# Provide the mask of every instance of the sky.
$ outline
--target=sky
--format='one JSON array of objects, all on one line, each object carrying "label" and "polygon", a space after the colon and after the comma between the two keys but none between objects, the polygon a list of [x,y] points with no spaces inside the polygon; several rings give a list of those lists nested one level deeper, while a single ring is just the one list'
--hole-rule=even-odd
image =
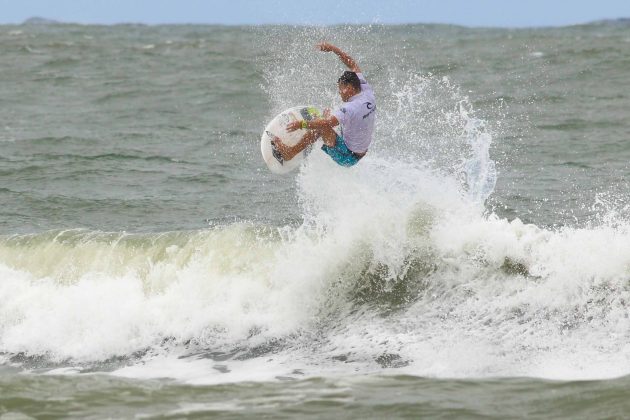
[{"label": "sky", "polygon": [[175,23],[240,24],[302,24],[324,25],[344,23],[377,23],[388,24],[411,23],[448,23],[475,27],[484,26],[506,27],[561,26],[611,18],[630,17],[630,0],[296,0],[0,0],[0,24],[11,24],[20,23],[31,17],[39,17],[66,22],[90,24],[139,23],[152,24]]}]

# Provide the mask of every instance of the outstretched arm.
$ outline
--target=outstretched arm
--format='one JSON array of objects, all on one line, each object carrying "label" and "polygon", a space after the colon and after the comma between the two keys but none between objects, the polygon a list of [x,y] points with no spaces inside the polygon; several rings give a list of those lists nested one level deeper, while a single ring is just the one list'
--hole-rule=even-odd
[{"label": "outstretched arm", "polygon": [[358,65],[355,60],[346,53],[337,47],[329,43],[323,42],[316,46],[322,51],[327,52],[334,52],[347,67],[352,71],[356,73],[360,73],[361,71]]}]

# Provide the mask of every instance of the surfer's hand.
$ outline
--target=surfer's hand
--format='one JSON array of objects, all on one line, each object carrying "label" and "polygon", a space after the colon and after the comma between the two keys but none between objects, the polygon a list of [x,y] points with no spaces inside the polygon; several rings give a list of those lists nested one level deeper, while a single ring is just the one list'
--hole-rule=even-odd
[{"label": "surfer's hand", "polygon": [[317,44],[317,46],[321,51],[326,52],[334,51],[336,47],[335,46],[331,44],[326,42],[322,42],[322,43]]},{"label": "surfer's hand", "polygon": [[301,129],[301,121],[293,121],[287,125],[287,131],[289,132],[293,132],[299,129]]}]

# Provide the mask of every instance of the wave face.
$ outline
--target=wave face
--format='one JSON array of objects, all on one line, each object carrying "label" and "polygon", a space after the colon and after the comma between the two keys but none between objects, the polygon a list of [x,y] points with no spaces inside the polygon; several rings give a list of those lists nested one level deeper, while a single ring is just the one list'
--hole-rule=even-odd
[{"label": "wave face", "polygon": [[[470,45],[482,57],[504,31],[422,27],[250,28],[243,37],[256,40],[259,49],[242,58],[231,55],[229,40],[240,28],[74,28],[82,38],[67,46],[63,27],[55,27],[50,41],[23,28],[0,36],[16,57],[35,55],[46,83],[52,91],[57,82],[72,92],[85,76],[87,116],[114,110],[113,119],[96,119],[93,135],[72,118],[78,108],[65,109],[61,115],[73,130],[67,135],[49,121],[19,124],[0,135],[9,152],[0,160],[9,186],[0,190],[13,210],[2,210],[0,246],[0,363],[26,370],[62,373],[104,372],[132,378],[174,378],[195,384],[366,374],[406,374],[415,376],[471,378],[527,376],[562,379],[605,378],[629,374],[630,229],[624,195],[589,183],[589,200],[579,201],[587,175],[581,159],[563,163],[546,183],[528,185],[532,161],[546,162],[556,149],[544,142],[525,160],[502,142],[519,135],[504,128],[504,102],[514,111],[534,100],[518,89],[505,96],[493,91],[477,99],[468,97],[487,69],[509,65],[506,57],[475,67],[462,57],[440,66],[442,45]],[[341,69],[336,58],[311,51],[314,39],[343,44],[366,63],[366,76],[377,88],[379,113],[374,146],[357,167],[341,169],[320,153],[313,153],[293,178],[273,178],[262,169],[256,142],[263,120],[292,105],[303,102],[323,107],[338,103],[335,82]],[[90,72],[107,64],[76,59],[96,47],[90,36],[102,34],[108,55],[125,54],[132,69],[118,89],[91,88]],[[182,96],[200,106],[218,131],[204,136],[180,127],[198,124],[194,111],[169,121]],[[599,125],[563,116],[540,122],[540,129],[571,137],[578,130],[596,130]],[[163,73],[148,81],[132,75],[157,62],[174,64],[184,75]],[[425,32],[437,44],[427,72],[416,71]],[[522,38],[553,39],[557,31],[570,39],[578,28],[537,33],[515,32],[509,42],[520,45]],[[615,53],[607,50],[563,52],[544,64],[550,68],[573,54],[587,60]],[[586,178],[568,178],[574,188],[545,196],[545,188],[576,170]],[[518,73],[524,78],[548,52],[528,51]],[[131,132],[128,113],[140,106],[151,116]],[[199,98],[200,86],[209,89],[214,76],[222,81],[210,100]],[[606,158],[626,152],[617,139],[603,146]],[[217,73],[207,80],[197,75],[206,64],[203,51]],[[560,110],[564,100],[545,90],[544,99]],[[477,71],[464,88],[449,77],[462,78],[473,67]],[[232,128],[234,110],[244,112],[242,127]],[[561,209],[536,205],[547,201],[568,206]],[[130,43],[139,32],[143,42]],[[401,36],[410,40],[398,48]],[[239,144],[254,144],[243,152]]]}]

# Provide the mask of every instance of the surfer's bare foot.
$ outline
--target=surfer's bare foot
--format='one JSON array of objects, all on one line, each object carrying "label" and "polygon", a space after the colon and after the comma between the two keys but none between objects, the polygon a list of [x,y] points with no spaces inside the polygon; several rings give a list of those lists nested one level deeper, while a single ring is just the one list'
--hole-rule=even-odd
[{"label": "surfer's bare foot", "polygon": [[290,146],[285,145],[279,137],[275,136],[272,142],[276,149],[280,154],[281,155],[283,160],[289,160],[293,158],[295,154],[292,154],[292,151]]}]

